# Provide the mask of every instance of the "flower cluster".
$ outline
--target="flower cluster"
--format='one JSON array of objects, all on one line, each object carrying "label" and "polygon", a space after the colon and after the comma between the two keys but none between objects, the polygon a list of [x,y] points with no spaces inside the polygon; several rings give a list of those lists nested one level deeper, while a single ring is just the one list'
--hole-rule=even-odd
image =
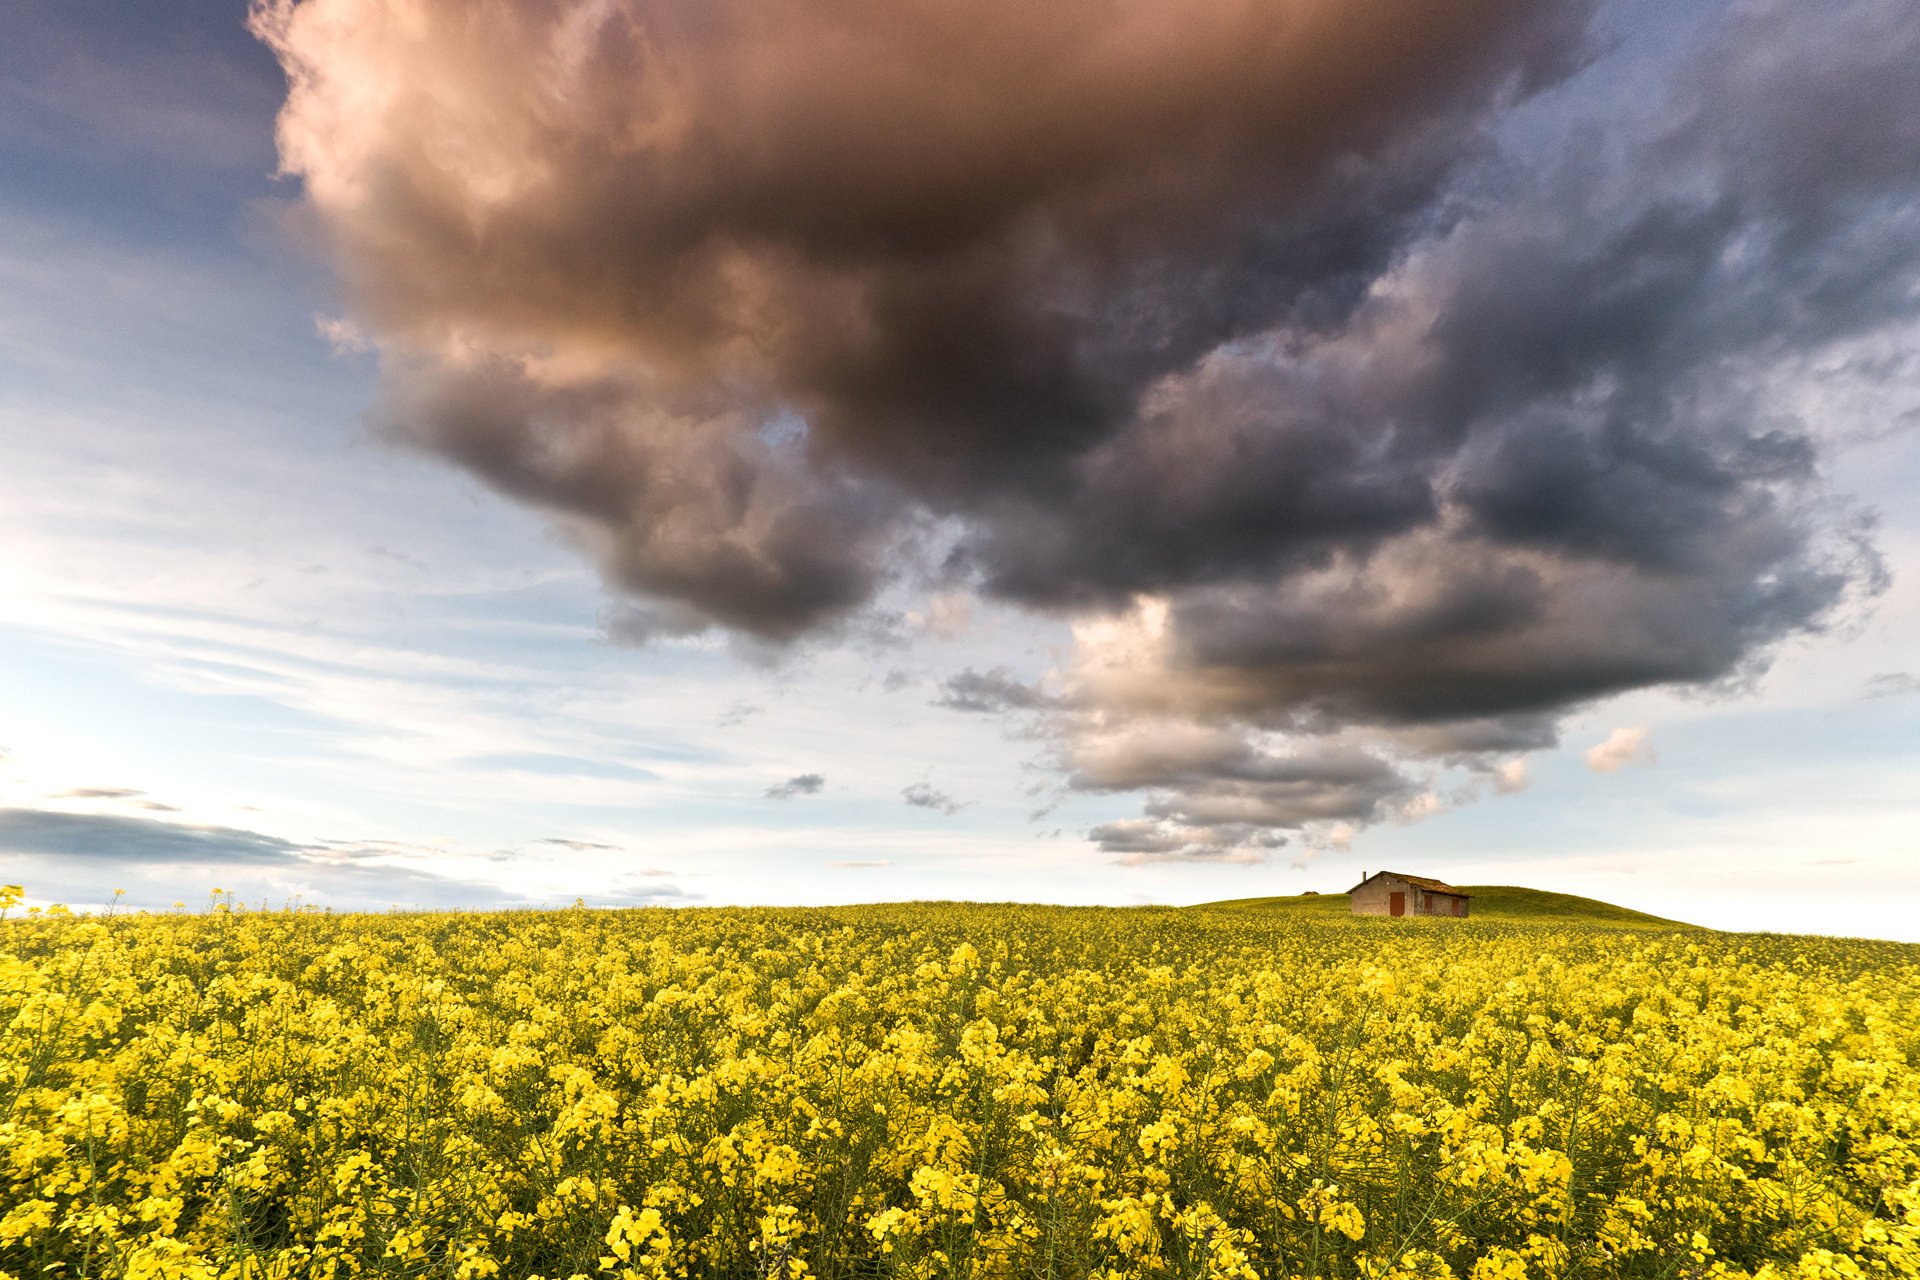
[{"label": "flower cluster", "polygon": [[1920,948],[1881,943],[1599,928],[1555,930],[1469,921],[1296,920],[1257,911],[1106,910],[921,905],[838,909],[350,915],[261,911],[98,918],[49,913],[0,921],[0,1276],[144,1277],[752,1278],[861,1277],[1247,1280],[1289,1277],[1852,1277],[1920,1275]]}]

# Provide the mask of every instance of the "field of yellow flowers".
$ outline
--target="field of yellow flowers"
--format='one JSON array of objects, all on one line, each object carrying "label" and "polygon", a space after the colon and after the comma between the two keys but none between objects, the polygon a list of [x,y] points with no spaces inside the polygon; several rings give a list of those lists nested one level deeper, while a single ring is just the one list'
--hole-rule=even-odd
[{"label": "field of yellow flowers", "polygon": [[1445,921],[1303,920],[1253,912],[918,905],[863,908],[354,915],[220,906],[209,913],[104,917],[41,913],[0,922],[0,1271],[14,1277],[1135,1277],[1843,1277],[1920,1275],[1920,947],[1854,941]]}]

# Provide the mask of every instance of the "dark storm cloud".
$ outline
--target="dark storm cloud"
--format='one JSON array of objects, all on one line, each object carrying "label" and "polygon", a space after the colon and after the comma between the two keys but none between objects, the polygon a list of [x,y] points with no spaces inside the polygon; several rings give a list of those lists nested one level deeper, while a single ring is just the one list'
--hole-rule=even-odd
[{"label": "dark storm cloud", "polygon": [[1920,306],[1920,10],[1903,0],[1735,3],[1716,16],[1662,91],[1618,101],[1614,65],[1580,74],[1592,4],[1474,0],[1409,10],[1398,0],[1180,6],[1145,0],[1013,1],[617,0],[597,7],[505,0],[474,22],[454,0],[429,0],[403,15],[371,0],[304,0],[255,8],[292,81],[280,149],[387,373],[381,417],[395,433],[551,514],[639,602],[615,611],[608,634],[643,641],[719,625],[775,643],[840,630],[892,580],[913,573],[1047,613],[1127,623],[1105,651],[1093,643],[1055,696],[998,669],[949,679],[939,701],[965,711],[1045,711],[1074,788],[1148,793],[1147,824],[1098,837],[1259,856],[1272,831],[1415,813],[1437,764],[1491,773],[1554,741],[1567,711],[1634,688],[1731,685],[1883,583],[1866,522],[1820,493],[1821,413],[1802,376],[1819,359],[1872,383]]},{"label": "dark storm cloud", "polygon": [[799,796],[817,794],[824,789],[825,780],[823,775],[816,773],[807,773],[795,776],[782,783],[769,787],[764,794],[765,798],[780,800],[790,799]]},{"label": "dark storm cloud", "polygon": [[[1216,357],[1167,384],[1137,423],[1090,455],[1071,501],[1034,506],[976,531],[968,552],[1000,589],[1040,605],[1068,598],[1097,604],[1148,587],[1167,601],[1153,656],[1129,681],[1105,680],[1090,699],[1103,712],[1315,734],[1366,727],[1383,772],[1395,756],[1425,757],[1512,779],[1500,757],[1553,744],[1565,710],[1633,688],[1734,682],[1760,669],[1777,640],[1826,625],[1849,593],[1885,585],[1862,519],[1835,518],[1816,489],[1819,424],[1777,393],[1798,360],[1885,336],[1914,317],[1920,186],[1920,16],[1906,6],[1865,3],[1825,11],[1756,4],[1739,9],[1659,114],[1629,121],[1528,172],[1512,172],[1410,256],[1342,326]],[[1125,773],[1127,783],[1160,790],[1147,809],[1184,821],[1301,823],[1303,797],[1367,822],[1419,802],[1413,782],[1383,790],[1370,814],[1344,786],[1263,806],[1234,753],[1199,771],[1171,761]]]},{"label": "dark storm cloud", "polygon": [[[1710,682],[1734,674],[1780,636],[1818,625],[1852,583],[1874,585],[1874,563],[1845,528],[1822,527],[1812,498],[1817,452],[1812,426],[1773,396],[1775,367],[1912,317],[1916,259],[1920,24],[1909,7],[1858,3],[1836,10],[1746,6],[1656,118],[1630,120],[1527,172],[1511,173],[1392,273],[1391,284],[1333,331],[1284,335],[1268,350],[1217,357],[1162,388],[1159,404],[1089,457],[1071,502],[1033,506],[978,532],[971,554],[1001,589],[1039,604],[1070,597],[1111,601],[1144,588],[1175,594],[1174,628],[1194,666],[1244,675],[1243,706],[1349,720],[1430,721],[1492,713],[1544,711],[1646,684]],[[1802,104],[1820,103],[1857,134],[1842,142]]]},{"label": "dark storm cloud", "polygon": [[784,435],[711,389],[682,402],[654,379],[607,373],[556,389],[519,364],[498,358],[458,367],[414,357],[390,377],[379,415],[395,432],[458,461],[507,494],[548,511],[593,554],[613,583],[658,599],[616,611],[605,621],[611,638],[633,642],[690,634],[715,623],[779,641],[842,617],[870,596],[880,580],[877,558],[897,504],[889,485],[844,473],[824,473],[808,464],[798,438]]},{"label": "dark storm cloud", "polygon": [[493,5],[480,23],[456,0],[437,0],[405,14],[369,0],[261,1],[254,19],[293,81],[279,139],[363,323],[387,353],[385,420],[398,433],[550,513],[593,549],[612,581],[722,625],[784,640],[865,603],[887,572],[886,555],[917,509],[978,516],[1067,481],[1078,459],[1128,422],[1149,385],[1221,345],[1281,323],[1321,323],[1345,312],[1416,227],[1431,222],[1430,200],[1500,106],[1566,71],[1582,49],[1587,0],[1455,0],[1409,21],[1401,0],[1307,0],[1188,9],[1147,0],[1073,0],[1060,4],[849,1],[828,11],[795,0]]},{"label": "dark storm cloud", "polygon": [[1387,735],[1387,740],[1416,755],[1472,766],[1482,764],[1491,756],[1524,753],[1552,747],[1558,742],[1558,728],[1553,716],[1541,714],[1520,714],[1403,727]]}]

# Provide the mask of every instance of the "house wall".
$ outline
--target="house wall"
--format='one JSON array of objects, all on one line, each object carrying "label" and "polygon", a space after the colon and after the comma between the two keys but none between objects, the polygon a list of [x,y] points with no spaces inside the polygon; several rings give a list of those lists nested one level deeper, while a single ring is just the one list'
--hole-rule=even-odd
[{"label": "house wall", "polygon": [[[1433,893],[1391,876],[1378,876],[1354,891],[1351,897],[1352,914],[1391,915],[1391,896],[1395,891],[1405,894],[1406,916],[1435,915],[1453,918],[1453,896]],[[1462,909],[1463,917],[1471,906]]]},{"label": "house wall", "polygon": [[1401,880],[1387,876],[1377,876],[1353,892],[1351,899],[1352,914],[1390,915],[1390,895],[1394,892],[1408,893],[1408,911],[1412,913],[1413,905],[1411,887]]}]

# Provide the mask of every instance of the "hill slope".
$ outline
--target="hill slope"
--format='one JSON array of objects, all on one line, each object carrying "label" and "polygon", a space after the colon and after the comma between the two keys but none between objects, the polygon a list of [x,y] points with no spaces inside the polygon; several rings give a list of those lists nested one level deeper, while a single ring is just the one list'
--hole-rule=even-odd
[{"label": "hill slope", "polygon": [[[1667,919],[1591,898],[1514,886],[1461,886],[1472,898],[1472,919],[1510,923],[1595,923],[1658,928],[1698,928],[1683,922]],[[1243,909],[1282,910],[1315,916],[1350,916],[1350,902],[1347,893],[1233,899],[1199,904],[1189,909]]]}]

